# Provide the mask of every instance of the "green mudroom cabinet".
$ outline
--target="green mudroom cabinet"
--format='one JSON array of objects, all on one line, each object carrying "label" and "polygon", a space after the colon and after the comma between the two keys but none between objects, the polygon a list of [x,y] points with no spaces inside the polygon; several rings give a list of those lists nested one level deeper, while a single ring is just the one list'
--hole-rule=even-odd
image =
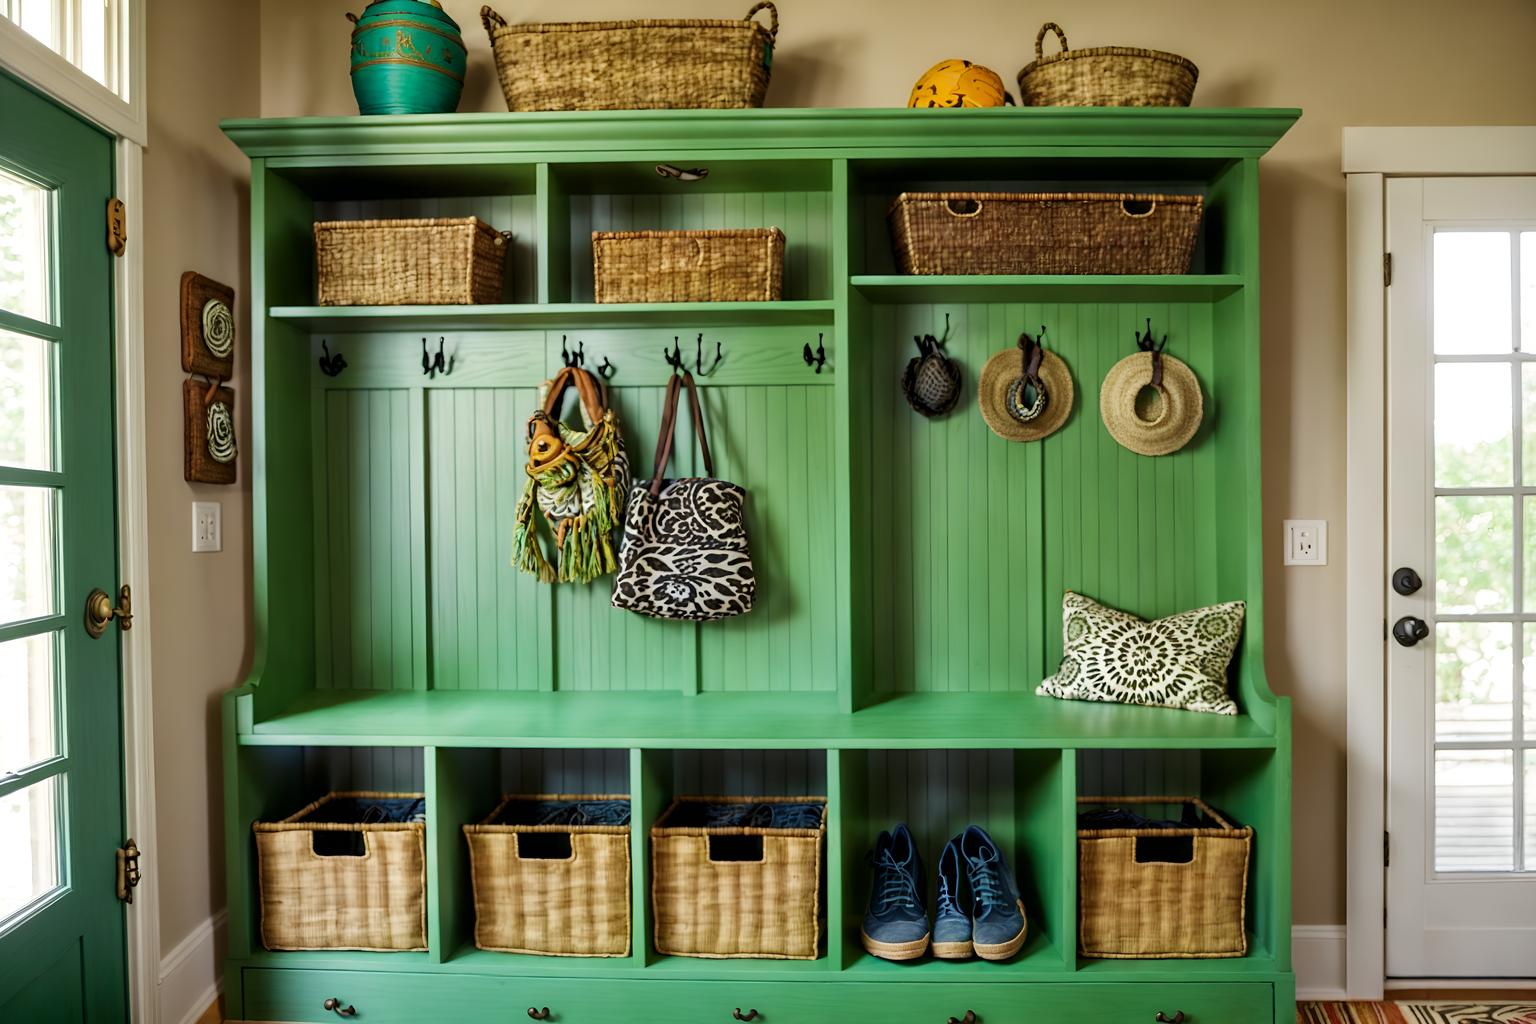
[{"label": "green mudroom cabinet", "polygon": [[[1264,679],[1260,487],[1259,160],[1299,115],[1291,110],[1061,108],[958,111],[780,110],[577,113],[229,121],[224,129],[252,160],[253,435],[246,446],[254,489],[255,667],[224,704],[229,949],[225,993],[232,1020],[331,1021],[330,997],[378,1024],[524,1019],[532,1007],[563,1023],[731,1021],[735,1009],[771,1024],[872,1020],[941,1024],[970,1012],[984,1024],[1034,1020],[1232,1024],[1291,1021],[1291,711]],[[713,624],[661,623],[610,608],[608,584],[543,586],[509,566],[513,509],[524,480],[523,422],[566,352],[614,368],[611,389],[636,469],[648,470],[672,348],[710,373],[699,378],[719,474],[745,486],[759,598],[749,616]],[[827,795],[822,954],[812,961],[710,960],[658,955],[651,938],[648,828],[675,794]],[[1257,829],[1246,902],[1249,955],[1221,960],[1095,960],[1078,957],[1075,799],[1080,795],[1197,794]],[[1207,207],[1190,274],[1174,276],[905,277],[896,271],[885,211],[902,190],[1167,191],[1203,194]],[[269,952],[261,946],[252,822],[286,816],[326,789],[405,789],[427,794],[426,952]],[[503,792],[630,793],[633,799],[631,955],[608,959],[538,957],[476,950],[463,824],[479,820]],[[888,963],[866,955],[857,936],[868,884],[864,856],[881,828],[907,820],[932,868],[942,841],[970,820],[986,825],[1012,853],[1030,914],[1030,940],[1014,961]],[[1060,596],[1069,588],[1148,617],[1242,597],[1249,619],[1232,674],[1238,717],[1050,700],[1033,691],[1061,656]],[[317,219],[472,215],[513,236],[501,303],[476,306],[317,307],[310,228]],[[787,235],[783,300],[759,303],[594,304],[592,230],[780,226]],[[1097,415],[1099,382],[1147,320],[1203,384],[1206,421],[1190,446],[1163,458],[1138,457],[1112,441]],[[1011,444],[988,431],[975,406],[975,377],[986,357],[1041,324],[1075,376],[1077,406],[1065,428],[1041,443]],[[907,409],[897,382],[917,334],[946,335],[967,390],[953,415],[929,422]],[[691,435],[679,429],[678,473],[702,470]],[[452,372],[424,376],[420,356],[443,342]],[[710,168],[701,182],[658,177],[657,163]],[[348,369],[332,378],[317,367],[322,351],[343,353]],[[802,359],[806,344],[827,354],[819,373]]]}]

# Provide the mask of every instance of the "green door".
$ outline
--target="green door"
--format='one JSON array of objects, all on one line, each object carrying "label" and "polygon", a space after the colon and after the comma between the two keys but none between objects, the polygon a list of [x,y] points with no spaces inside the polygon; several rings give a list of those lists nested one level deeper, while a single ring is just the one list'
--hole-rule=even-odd
[{"label": "green door", "polygon": [[0,328],[0,1020],[11,1024],[127,1021],[124,914],[115,892],[115,850],[123,840],[122,757],[118,625],[92,640],[82,610],[93,587],[116,593],[111,258],[106,246],[105,216],[113,179],[113,147],[109,137],[0,73]]}]

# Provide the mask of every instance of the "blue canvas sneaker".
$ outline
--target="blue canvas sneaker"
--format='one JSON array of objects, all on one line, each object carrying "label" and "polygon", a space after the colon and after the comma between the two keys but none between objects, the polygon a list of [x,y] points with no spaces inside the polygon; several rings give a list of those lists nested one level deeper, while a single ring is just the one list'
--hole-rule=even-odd
[{"label": "blue canvas sneaker", "polygon": [[983,959],[997,961],[1009,959],[1023,947],[1027,928],[1025,913],[1016,882],[997,846],[985,831],[974,825],[968,827],[959,839],[960,850],[972,896],[973,943],[976,954]]},{"label": "blue canvas sneaker", "polygon": [[910,833],[905,825],[897,825],[893,832],[880,834],[872,855],[873,873],[872,892],[861,932],[864,948],[874,956],[899,961],[919,958],[926,952],[930,937],[928,922],[923,900],[923,869]]},{"label": "blue canvas sneaker", "polygon": [[956,836],[946,844],[941,854],[938,867],[936,907],[931,946],[934,956],[943,959],[968,959],[974,954],[972,918],[969,909],[971,903],[960,849],[962,837]]}]

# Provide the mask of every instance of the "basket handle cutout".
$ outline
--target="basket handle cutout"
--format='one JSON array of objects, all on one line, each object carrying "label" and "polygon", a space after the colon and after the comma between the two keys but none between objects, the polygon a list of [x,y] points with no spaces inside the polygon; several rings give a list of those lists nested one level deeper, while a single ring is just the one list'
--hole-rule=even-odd
[{"label": "basket handle cutout", "polygon": [[322,857],[361,857],[367,855],[367,844],[366,833],[361,831],[327,830],[315,830],[311,832],[313,854]]},{"label": "basket handle cutout", "polygon": [[945,204],[946,211],[951,217],[967,219],[979,216],[982,210],[982,205],[978,200],[970,199],[948,199]]},{"label": "basket handle cutout", "polygon": [[574,857],[571,833],[567,832],[526,832],[517,834],[517,853],[520,860],[570,860]]},{"label": "basket handle cutout", "polygon": [[1156,202],[1151,200],[1129,199],[1122,199],[1121,204],[1121,211],[1123,215],[1134,218],[1142,218],[1150,216],[1156,209]]},{"label": "basket handle cutout", "polygon": [[710,862],[762,862],[764,858],[764,849],[763,836],[759,835],[708,835],[709,857]]},{"label": "basket handle cutout", "polygon": [[1043,43],[1046,33],[1052,31],[1056,34],[1060,45],[1060,52],[1065,53],[1069,49],[1066,36],[1060,26],[1052,22],[1046,22],[1039,31],[1035,43],[1035,56],[1037,61],[1043,59]]},{"label": "basket handle cutout", "polygon": [[1183,864],[1193,863],[1194,857],[1194,836],[1136,836],[1135,841],[1135,853],[1134,858],[1136,863],[1160,863]]},{"label": "basket handle cutout", "polygon": [[770,24],[766,27],[771,40],[775,40],[779,29],[779,22],[778,13],[775,5],[767,0],[763,0],[754,5],[743,19],[750,21],[759,13],[766,10],[770,18]]}]

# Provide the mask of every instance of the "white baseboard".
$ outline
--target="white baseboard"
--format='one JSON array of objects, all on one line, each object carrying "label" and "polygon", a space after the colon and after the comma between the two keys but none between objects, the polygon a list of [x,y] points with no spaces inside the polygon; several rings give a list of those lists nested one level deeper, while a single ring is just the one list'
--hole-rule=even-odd
[{"label": "white baseboard", "polygon": [[1317,1000],[1321,1001],[1344,1000],[1347,986],[1347,933],[1344,925],[1299,925],[1292,928],[1292,961],[1297,984],[1297,996],[1299,1000]]},{"label": "white baseboard", "polygon": [[198,926],[161,960],[159,971],[160,1007],[160,1024],[194,1024],[206,1009],[220,995],[225,947],[226,912],[222,910]]}]

